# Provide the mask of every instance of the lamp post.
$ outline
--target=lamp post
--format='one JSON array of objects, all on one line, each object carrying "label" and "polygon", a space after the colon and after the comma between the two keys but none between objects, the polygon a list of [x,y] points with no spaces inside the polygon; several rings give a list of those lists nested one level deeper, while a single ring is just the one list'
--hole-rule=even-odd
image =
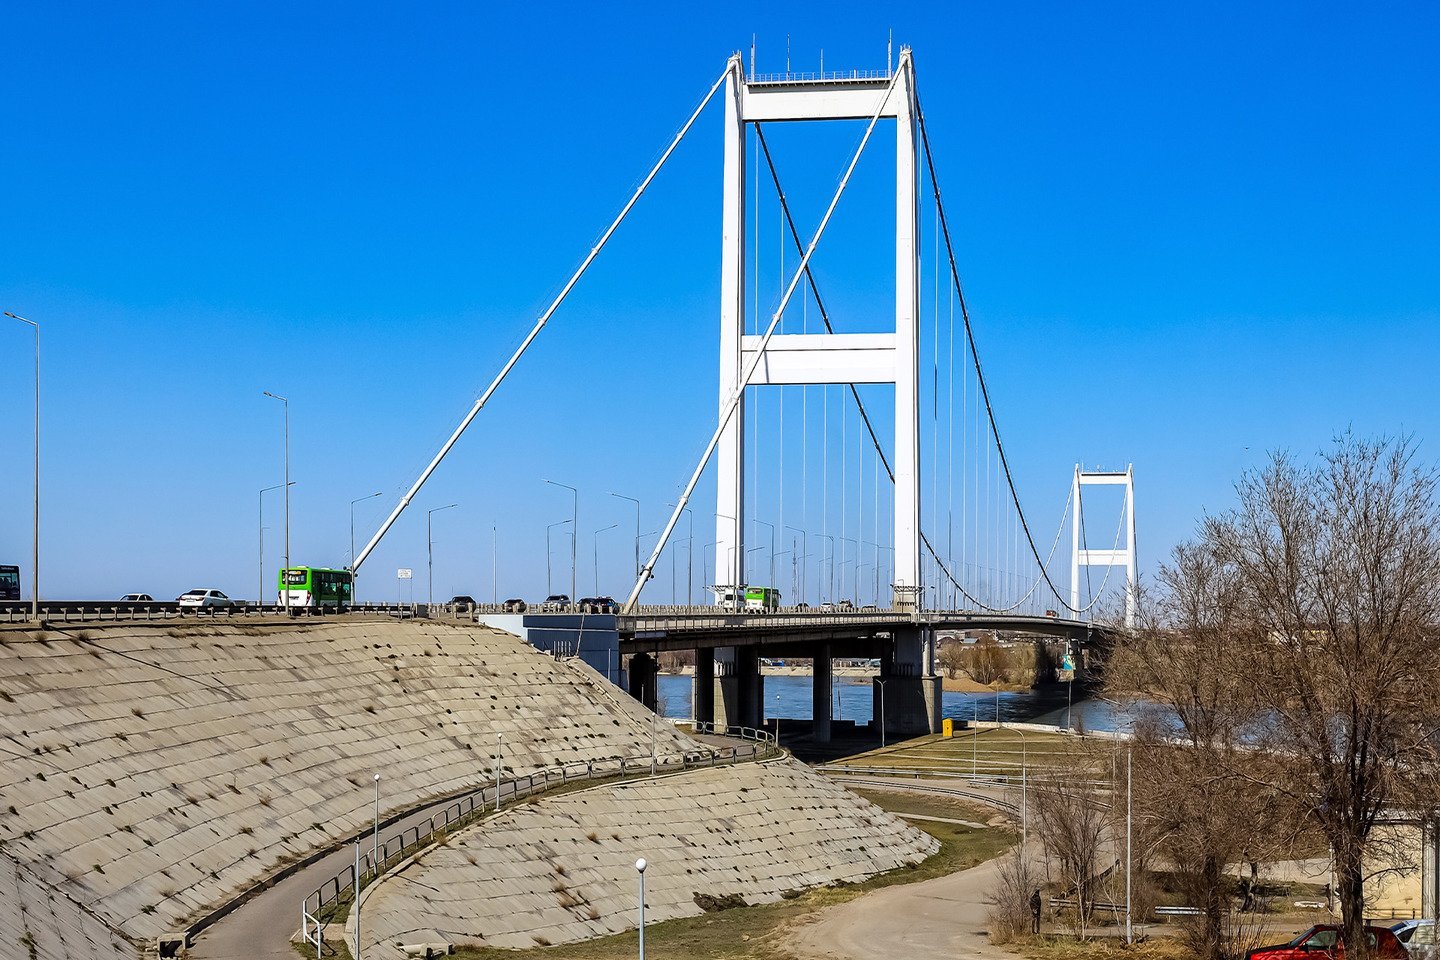
[{"label": "lamp post", "polygon": [[497,733],[497,751],[495,765],[495,782],[496,784],[495,811],[499,812],[501,808],[501,782],[503,747],[503,733]]},{"label": "lamp post", "polygon": [[[291,565],[290,549],[289,464],[288,403],[288,398],[277,395],[269,391],[262,391],[264,396],[281,401],[284,406],[284,486],[285,500],[285,562],[284,567],[287,573]],[[289,613],[289,592],[287,588],[282,593],[282,602],[287,614]]]},{"label": "lamp post", "polygon": [[377,772],[374,776],[375,794],[375,809],[372,845],[372,860],[378,874],[380,862],[378,854],[378,835],[380,823],[380,786],[381,776]]},{"label": "lamp post", "polygon": [[[687,522],[687,606],[693,606],[693,511],[688,507],[683,511],[688,514]],[[673,508],[676,504],[666,504]]]},{"label": "lamp post", "polygon": [[39,595],[38,582],[40,486],[39,482],[40,420],[40,367],[39,363],[40,349],[40,330],[39,323],[7,311],[4,316],[32,326],[34,341],[34,426],[32,536],[32,593],[31,616],[32,621],[39,623],[38,605]]},{"label": "lamp post", "polygon": [[647,863],[643,857],[636,861],[635,866],[638,874],[639,894],[639,924],[638,928],[639,934],[639,960],[644,960],[645,952],[644,942],[645,922],[645,874]]},{"label": "lamp post", "polygon": [[886,679],[877,679],[876,681],[880,690],[880,724],[881,744],[882,750],[886,745],[886,739],[884,697],[884,686],[887,681]]},{"label": "lamp post", "polygon": [[572,515],[571,522],[572,526],[571,575],[571,590],[570,599],[573,604],[576,598],[576,571],[578,531],[578,491],[575,487],[545,479],[544,483],[570,490],[572,494]]},{"label": "lamp post", "polygon": [[[834,590],[834,536],[822,534],[819,539],[828,540],[830,549],[829,554],[829,590],[824,592],[821,598],[822,600],[826,599],[826,595],[833,600]],[[822,563],[825,560],[822,554]]]},{"label": "lamp post", "polygon": [[[263,522],[263,494],[280,488],[283,485],[274,485],[260,490],[259,495],[259,584],[257,596],[257,602],[263,604],[264,584],[264,538],[263,534],[265,529]],[[291,481],[289,485],[293,485],[296,481]]]},{"label": "lamp post", "polygon": [[614,492],[607,492],[607,495],[633,503],[635,507],[636,518],[635,527],[634,555],[635,577],[639,576],[641,570],[639,545],[640,543],[641,503],[638,499]]},{"label": "lamp post", "polygon": [[599,596],[598,579],[598,536],[602,533],[607,532],[618,527],[618,522],[607,527],[595,531],[592,535],[592,566],[594,570],[594,590],[595,596]]},{"label": "lamp post", "polygon": [[491,558],[492,588],[492,605],[498,604],[498,590],[497,586],[498,580],[496,563],[497,553],[498,527],[497,523],[492,522],[492,545]]},{"label": "lamp post", "polygon": [[774,524],[757,518],[752,518],[753,522],[767,526],[770,531],[770,553],[769,581],[767,585],[772,588],[775,586],[775,538],[776,528]]},{"label": "lamp post", "polygon": [[[785,524],[785,528],[799,534],[801,538],[800,560],[808,560],[808,531]],[[796,602],[803,601],[807,582],[807,572],[803,563],[800,568],[799,581],[801,588],[797,593]]]},{"label": "lamp post", "polygon": [[357,503],[382,496],[382,491],[358,498],[350,501],[350,555],[352,590],[352,602],[357,599],[355,587],[356,575],[354,569],[355,546],[354,537],[354,519],[355,513],[354,508]]},{"label": "lamp post", "polygon": [[433,547],[432,524],[431,518],[433,513],[457,507],[457,502],[441,507],[428,510],[426,515],[427,525],[427,606],[433,606]]},{"label": "lamp post", "polygon": [[546,536],[547,552],[546,556],[547,564],[547,594],[553,595],[551,560],[550,532],[553,527],[572,523],[569,519],[549,523],[546,527]]}]

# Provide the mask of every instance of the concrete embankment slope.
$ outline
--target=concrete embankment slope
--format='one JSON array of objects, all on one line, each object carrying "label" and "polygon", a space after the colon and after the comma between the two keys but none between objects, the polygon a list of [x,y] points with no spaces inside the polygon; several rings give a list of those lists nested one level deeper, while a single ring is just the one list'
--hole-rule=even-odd
[{"label": "concrete embankment slope", "polygon": [[[552,660],[507,633],[449,623],[347,620],[334,622],[219,625],[120,625],[71,630],[0,629],[0,850],[15,862],[17,882],[47,888],[133,943],[144,943],[206,915],[283,866],[367,827],[373,814],[375,772],[381,774],[382,815],[489,782],[498,733],[504,735],[504,767],[516,774],[564,763],[650,755],[651,716],[588,670]],[[68,920],[25,914],[36,942],[59,941]],[[663,723],[656,733],[662,753],[696,746]],[[13,925],[9,907],[0,911],[0,937]]]},{"label": "concrete embankment slope", "polygon": [[931,855],[939,847],[935,839],[796,763],[789,761],[710,769],[550,798],[471,827],[384,878],[363,902],[364,957],[402,960],[401,944],[440,943],[525,947],[586,939],[632,929],[636,921],[636,859],[647,857],[647,920],[658,921],[702,913],[695,895],[739,895],[749,904],[778,901],[785,892],[841,881],[853,882]]}]

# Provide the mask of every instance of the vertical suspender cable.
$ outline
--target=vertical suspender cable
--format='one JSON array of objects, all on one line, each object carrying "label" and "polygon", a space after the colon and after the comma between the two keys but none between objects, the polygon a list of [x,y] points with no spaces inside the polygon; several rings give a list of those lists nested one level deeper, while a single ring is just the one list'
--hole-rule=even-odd
[{"label": "vertical suspender cable", "polygon": [[353,559],[350,569],[356,571],[371,553],[498,388],[568,295],[655,177],[735,66],[733,59],[714,83],[625,205],[549,306],[538,319],[524,340],[478,400],[361,552]]},{"label": "vertical suspender cable", "polygon": [[754,355],[727,402],[716,429],[674,510],[623,608],[628,613],[633,610],[658,557],[672,532],[722,434],[765,355],[765,351],[789,301],[798,285],[843,193],[901,73],[910,67],[909,55],[902,55],[901,68],[895,73],[877,103],[865,131],[825,213],[758,345]]}]

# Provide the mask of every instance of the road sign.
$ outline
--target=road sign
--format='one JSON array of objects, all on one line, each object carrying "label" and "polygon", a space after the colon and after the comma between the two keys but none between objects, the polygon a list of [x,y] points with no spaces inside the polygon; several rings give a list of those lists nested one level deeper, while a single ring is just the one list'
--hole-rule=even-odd
[{"label": "road sign", "polygon": [[397,578],[403,580],[408,580],[413,578],[413,570],[410,568],[399,568],[397,571]]}]

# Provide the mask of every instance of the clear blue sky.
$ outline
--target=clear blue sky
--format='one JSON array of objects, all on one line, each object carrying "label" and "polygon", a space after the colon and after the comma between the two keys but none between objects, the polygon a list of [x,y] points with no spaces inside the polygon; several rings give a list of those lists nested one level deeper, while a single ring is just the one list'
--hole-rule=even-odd
[{"label": "clear blue sky", "polygon": [[[1440,14],[1429,4],[912,4],[886,13],[877,4],[561,5],[25,4],[6,12],[5,91],[0,100],[0,305],[44,324],[44,595],[102,597],[140,589],[164,598],[200,584],[250,598],[257,593],[257,490],[280,480],[280,408],[262,389],[292,398],[293,560],[341,566],[349,551],[349,500],[382,490],[355,513],[362,543],[477,395],[734,51],[757,37],[760,71],[806,68],[884,68],[886,35],[913,46],[981,351],[1027,511],[1048,546],[1076,463],[1137,466],[1142,565],[1149,570],[1205,511],[1227,505],[1235,475],[1275,447],[1310,453],[1338,430],[1415,433],[1432,459],[1440,429],[1432,370],[1440,350],[1440,82],[1433,52]],[[592,530],[621,523],[600,539],[601,591],[624,593],[634,513],[608,489],[642,498],[644,532],[657,529],[714,423],[719,252],[719,104],[714,105],[520,368],[364,570],[361,595],[394,597],[396,566],[417,568],[416,598],[424,598],[425,508],[460,503],[436,519],[435,594],[490,594],[490,526],[499,524],[501,597],[545,591],[544,524],[569,516],[568,495],[540,483],[545,476],[581,487],[580,592],[591,593]],[[889,136],[869,155],[815,264],[842,330],[880,329],[890,302]],[[8,320],[0,339],[0,560],[29,564],[29,330]],[[813,226],[860,131],[854,126],[775,131],[773,143],[803,226]],[[785,509],[818,530],[817,442],[809,438],[806,492],[799,490],[798,391],[787,391]],[[772,199],[761,192],[760,312],[775,305],[779,224]],[[760,469],[758,516],[778,522],[778,460]],[[279,563],[280,499],[267,500],[267,590]],[[713,484],[700,487],[696,548],[712,538]],[[761,443],[779,449],[774,394],[762,399]],[[568,543],[556,543],[556,588],[569,589]]]}]

